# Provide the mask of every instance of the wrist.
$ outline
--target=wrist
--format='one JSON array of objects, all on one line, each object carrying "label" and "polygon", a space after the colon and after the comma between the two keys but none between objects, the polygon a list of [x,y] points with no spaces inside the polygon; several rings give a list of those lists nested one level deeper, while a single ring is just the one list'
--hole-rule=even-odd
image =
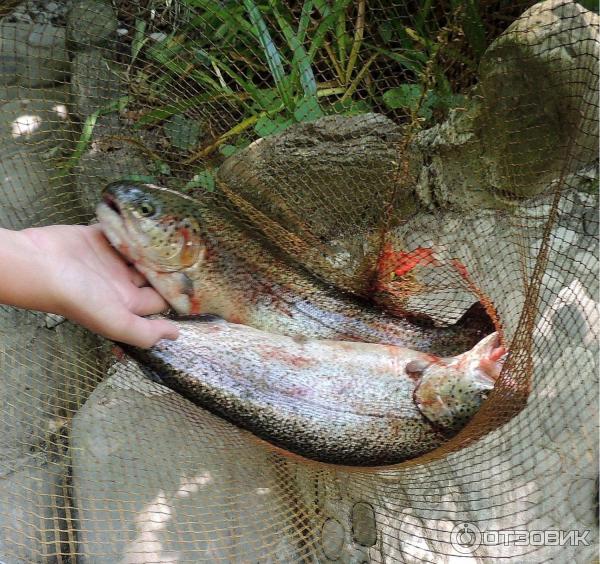
[{"label": "wrist", "polygon": [[51,229],[41,227],[39,228],[28,228],[14,233],[14,240],[17,251],[21,256],[23,263],[19,269],[17,266],[17,277],[21,278],[20,303],[12,304],[24,308],[59,314],[63,314],[65,307],[65,301],[61,288],[59,266],[61,262],[51,236]]}]

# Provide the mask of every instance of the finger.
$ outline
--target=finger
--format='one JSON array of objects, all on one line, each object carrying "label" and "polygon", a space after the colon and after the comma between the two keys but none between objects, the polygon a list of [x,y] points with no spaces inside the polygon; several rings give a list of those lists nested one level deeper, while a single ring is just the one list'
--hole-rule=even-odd
[{"label": "finger", "polygon": [[133,267],[131,265],[128,269],[128,274],[131,281],[135,286],[140,287],[144,286],[147,282],[146,278],[137,270]]},{"label": "finger", "polygon": [[95,252],[96,260],[106,268],[117,276],[125,279],[129,279],[129,269],[130,267],[125,257],[117,251],[105,237],[100,232],[96,244],[93,248]]},{"label": "finger", "polygon": [[167,310],[169,306],[167,302],[151,287],[134,288],[135,289],[129,303],[129,307],[130,311],[138,315],[144,316],[162,312]]},{"label": "finger", "polygon": [[155,320],[143,318],[128,312],[114,328],[107,337],[118,341],[143,348],[149,348],[162,339],[168,339],[173,340],[177,338],[179,332],[177,327],[172,323],[166,320],[160,319]]}]

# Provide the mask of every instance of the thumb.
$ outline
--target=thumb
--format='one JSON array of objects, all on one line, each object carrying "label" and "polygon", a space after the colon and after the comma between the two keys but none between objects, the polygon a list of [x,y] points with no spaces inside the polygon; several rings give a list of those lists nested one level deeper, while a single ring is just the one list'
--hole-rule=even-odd
[{"label": "thumb", "polygon": [[162,319],[147,319],[128,312],[128,314],[114,331],[108,336],[112,339],[135,346],[143,348],[150,348],[160,340],[165,339],[175,340],[179,334],[177,326],[169,321]]}]

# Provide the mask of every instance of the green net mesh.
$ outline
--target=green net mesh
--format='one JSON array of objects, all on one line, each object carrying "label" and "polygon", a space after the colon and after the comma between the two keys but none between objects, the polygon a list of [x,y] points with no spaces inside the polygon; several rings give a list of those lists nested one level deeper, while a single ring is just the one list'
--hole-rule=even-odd
[{"label": "green net mesh", "polygon": [[[598,553],[598,57],[600,44],[598,10],[594,2],[473,0],[309,0],[294,2],[245,0],[31,1],[0,5],[0,227],[14,229],[57,223],[90,223],[103,185],[124,178],[156,183],[193,195],[240,222],[248,236],[262,240],[321,279],[398,314],[426,318],[440,326],[453,324],[479,301],[511,346],[506,366],[490,398],[462,432],[430,455],[385,468],[355,468],[322,464],[285,454],[146,378],[136,363],[118,353],[112,344],[57,316],[0,307],[0,562],[176,563],[181,562],[452,562],[456,561],[591,562]],[[423,248],[435,251],[436,263],[424,260]]]}]

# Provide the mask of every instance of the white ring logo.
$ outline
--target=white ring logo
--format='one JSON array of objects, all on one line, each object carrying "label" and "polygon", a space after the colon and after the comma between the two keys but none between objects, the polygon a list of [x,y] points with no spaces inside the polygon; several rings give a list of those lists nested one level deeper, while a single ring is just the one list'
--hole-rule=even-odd
[{"label": "white ring logo", "polygon": [[463,554],[469,554],[475,551],[482,544],[482,537],[480,529],[475,524],[466,522],[455,525],[451,533],[451,543],[454,549]]}]

